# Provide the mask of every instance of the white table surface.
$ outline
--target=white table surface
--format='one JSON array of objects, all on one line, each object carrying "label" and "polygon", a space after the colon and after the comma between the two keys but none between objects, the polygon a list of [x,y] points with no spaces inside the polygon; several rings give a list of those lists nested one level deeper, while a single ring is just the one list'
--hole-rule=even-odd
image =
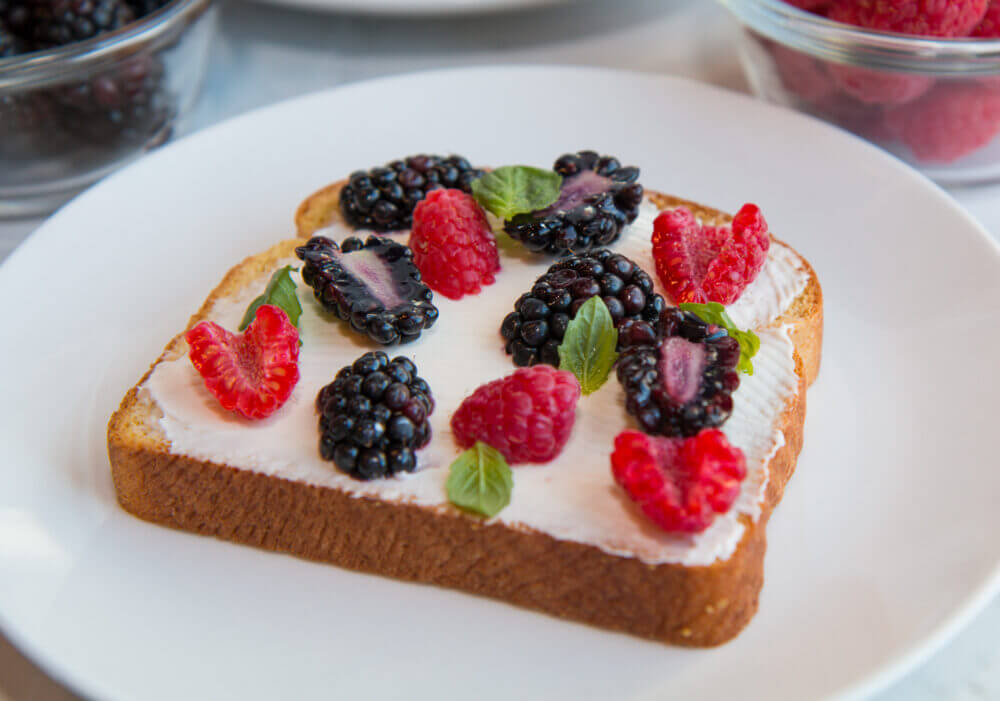
[{"label": "white table surface", "polygon": [[[213,48],[203,96],[178,131],[188,133],[253,108],[323,88],[373,77],[440,67],[499,63],[548,63],[598,65],[685,76],[736,90],[747,90],[734,50],[735,26],[722,9],[709,0],[575,0],[554,8],[466,17],[415,19],[312,14],[233,0],[222,6],[219,34]],[[878,697],[880,701],[978,700],[1000,699],[1000,600],[995,600],[963,633],[926,663]],[[79,698],[20,655],[0,633],[0,701],[60,701]],[[1000,184],[951,191],[994,236],[1000,239]],[[0,221],[0,261],[39,225],[40,220]]]}]

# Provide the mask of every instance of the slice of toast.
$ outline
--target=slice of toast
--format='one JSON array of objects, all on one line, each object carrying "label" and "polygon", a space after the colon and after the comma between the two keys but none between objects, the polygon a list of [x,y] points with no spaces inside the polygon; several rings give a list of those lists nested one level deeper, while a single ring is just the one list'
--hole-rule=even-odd
[{"label": "slice of toast", "polygon": [[[176,451],[162,426],[163,410],[146,386],[160,363],[186,362],[184,334],[176,336],[138,384],[128,392],[108,426],[109,457],[118,498],[125,510],[153,522],[387,576],[450,587],[507,601],[562,617],[680,645],[705,646],[721,644],[736,635],[754,615],[762,583],[766,523],[794,469],[802,441],[806,388],[818,371],[822,332],[822,293],[813,269],[799,257],[809,281],[773,325],[791,338],[796,388],[779,414],[775,427],[782,434],[767,462],[757,518],[739,514],[742,536],[727,555],[708,564],[663,563],[499,519],[484,520],[450,507],[442,491],[437,505],[358,492],[353,485],[270,473],[250,464],[226,464]],[[299,240],[285,241],[233,268],[189,322],[189,328],[203,319],[217,318],[223,307],[258,294],[274,270],[289,261]],[[300,235],[328,225],[336,215],[335,185],[308,199],[299,210]],[[730,221],[724,213],[664,195],[647,195],[660,209],[685,204],[707,223]],[[594,457],[607,476],[607,493],[615,491],[606,454]],[[515,493],[518,486],[522,468],[515,468]],[[330,380],[339,367],[330,367]],[[393,351],[408,354],[406,346]]]}]

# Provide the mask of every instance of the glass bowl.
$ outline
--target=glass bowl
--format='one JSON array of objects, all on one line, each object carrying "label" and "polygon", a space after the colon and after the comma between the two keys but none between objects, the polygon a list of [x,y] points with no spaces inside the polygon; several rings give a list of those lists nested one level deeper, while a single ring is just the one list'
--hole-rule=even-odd
[{"label": "glass bowl", "polygon": [[132,159],[170,139],[175,124],[190,108],[200,88],[215,24],[215,10],[211,0],[176,0],[152,14],[117,30],[86,41],[0,60],[0,218],[43,214],[53,210],[83,188]]},{"label": "glass bowl", "polygon": [[801,10],[779,0],[720,0],[741,23],[740,58],[751,88],[760,97],[820,117],[880,145],[939,182],[950,184],[967,184],[1000,180],[1000,39],[935,39],[870,31],[835,22]]}]

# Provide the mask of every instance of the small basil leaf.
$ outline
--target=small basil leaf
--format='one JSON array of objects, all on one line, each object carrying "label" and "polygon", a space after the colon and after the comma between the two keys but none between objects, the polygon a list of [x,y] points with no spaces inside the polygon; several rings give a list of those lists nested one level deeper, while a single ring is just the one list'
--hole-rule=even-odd
[{"label": "small basil leaf", "polygon": [[617,358],[618,333],[610,313],[602,299],[595,295],[582,305],[568,326],[559,349],[560,369],[572,372],[578,378],[583,394],[588,395],[600,388],[606,381]]},{"label": "small basil leaf", "polygon": [[678,306],[681,310],[693,313],[707,323],[719,326],[726,330],[729,335],[738,341],[741,351],[740,357],[737,367],[738,371],[753,376],[754,370],[751,360],[760,349],[760,338],[751,330],[739,330],[726,312],[724,306],[716,302],[710,302],[706,304],[683,303]]},{"label": "small basil leaf", "polygon": [[562,177],[554,171],[525,166],[504,166],[485,174],[473,182],[471,186],[473,196],[481,206],[501,218],[508,220],[518,214],[527,213],[542,209],[554,203],[559,197],[562,181]]},{"label": "small basil leaf", "polygon": [[509,504],[513,485],[512,472],[502,454],[487,444],[477,441],[473,447],[463,453],[452,463],[446,485],[447,494],[450,502],[461,508],[490,518],[498,513]]},{"label": "small basil leaf", "polygon": [[245,330],[254,319],[258,309],[265,304],[275,305],[284,310],[290,322],[297,328],[302,309],[296,294],[296,286],[290,274],[294,269],[290,266],[286,266],[273,274],[263,294],[253,300],[247,310],[239,327],[240,332]]}]

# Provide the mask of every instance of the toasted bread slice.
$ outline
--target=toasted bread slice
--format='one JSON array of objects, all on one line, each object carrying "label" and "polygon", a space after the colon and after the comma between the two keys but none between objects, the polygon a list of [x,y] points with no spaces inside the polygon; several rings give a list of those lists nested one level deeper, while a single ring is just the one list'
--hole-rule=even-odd
[{"label": "toasted bread slice", "polygon": [[[770,457],[759,517],[740,515],[743,535],[729,556],[706,565],[693,566],[671,562],[656,564],[526,527],[473,517],[447,504],[429,505],[363,495],[344,489],[266,474],[251,468],[200,459],[176,452],[161,425],[162,410],[145,386],[159,364],[180,358],[188,350],[182,333],[174,338],[143,378],[127,394],[108,425],[109,453],[115,487],[121,506],[137,516],[164,525],[400,579],[430,583],[488,596],[565,618],[670,643],[688,646],[713,646],[733,638],[753,617],[762,583],[766,523],[794,469],[802,443],[806,388],[818,370],[822,331],[822,293],[814,272],[803,259],[810,281],[775,324],[787,329],[792,342],[797,388],[776,422],[784,438]],[[219,306],[263,287],[272,271],[292,256],[298,241],[291,239],[247,259],[229,272],[188,325],[213,317]],[[663,195],[648,196],[660,207],[688,205],[705,221],[720,223],[730,218],[721,212]],[[299,209],[309,212],[310,221],[330,224],[316,194]]]}]

